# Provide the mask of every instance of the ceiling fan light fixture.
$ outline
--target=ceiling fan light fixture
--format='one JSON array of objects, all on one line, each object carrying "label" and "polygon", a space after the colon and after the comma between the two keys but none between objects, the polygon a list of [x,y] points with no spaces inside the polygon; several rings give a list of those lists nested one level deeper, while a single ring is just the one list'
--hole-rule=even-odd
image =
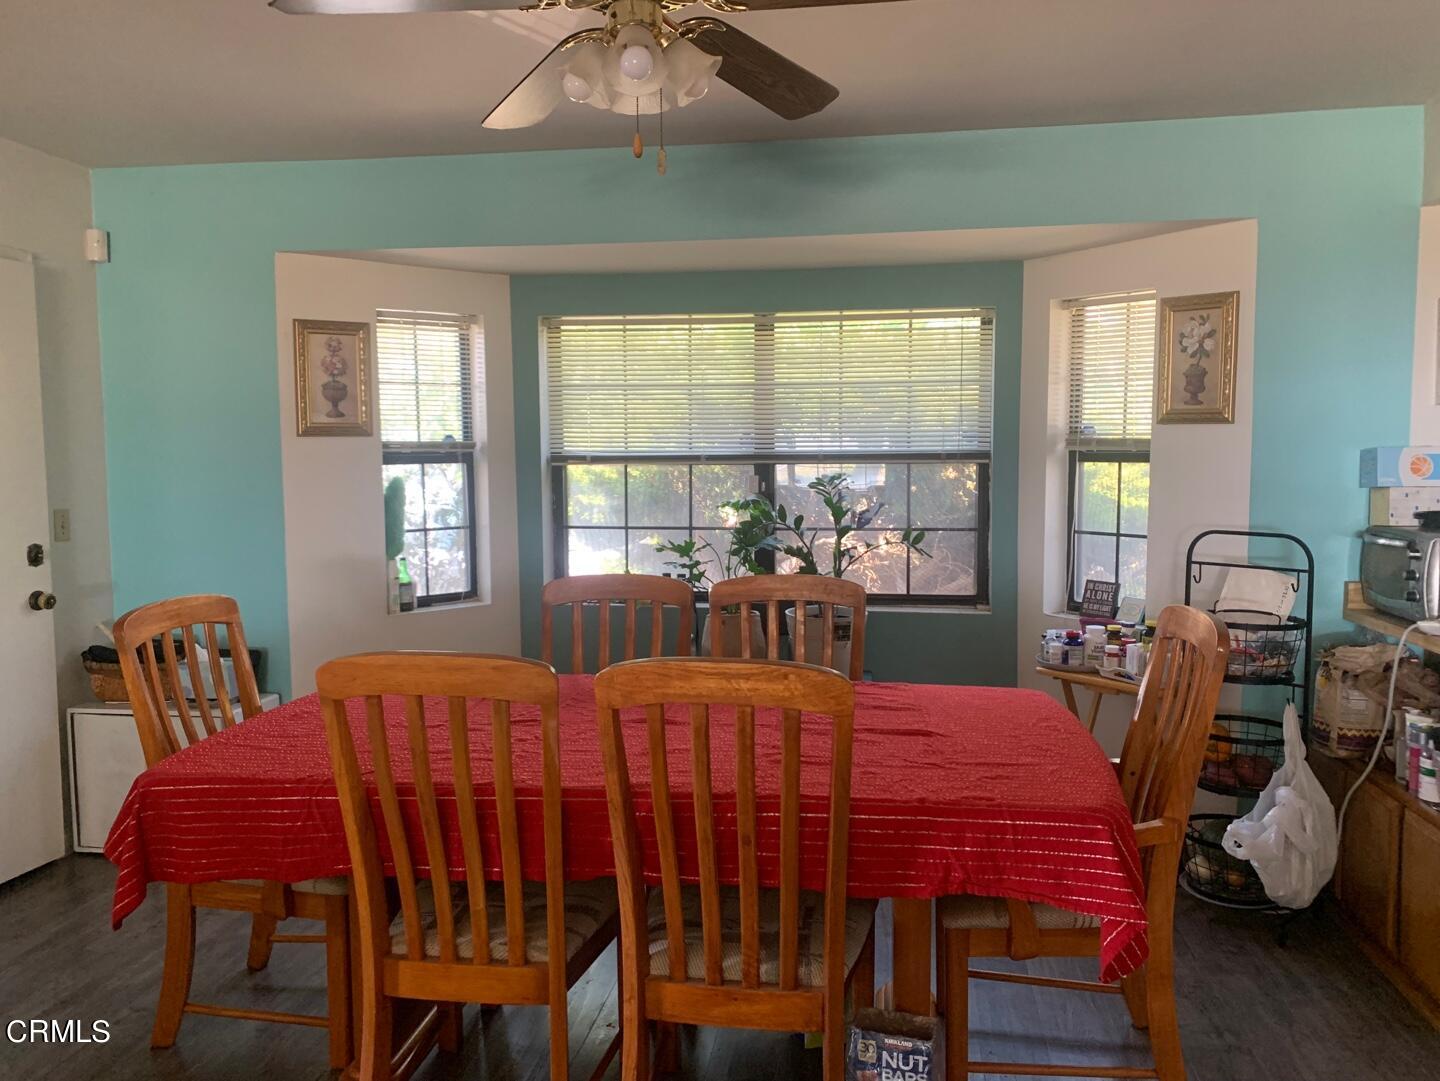
[{"label": "ceiling fan light fixture", "polygon": [[665,47],[664,54],[668,70],[664,86],[665,96],[678,106],[683,107],[702,98],[708,93],[713,78],[721,65],[722,58],[706,53],[686,39],[677,37]]},{"label": "ceiling fan light fixture", "polygon": [[604,66],[608,51],[605,45],[597,41],[588,41],[571,47],[566,53],[570,58],[561,78],[561,84],[565,95],[573,101],[600,109],[609,109],[613,96],[604,73]]},{"label": "ceiling fan light fixture", "polygon": [[644,97],[659,91],[664,84],[668,71],[668,62],[649,28],[638,24],[631,24],[620,29],[606,52],[604,63],[605,80],[616,93],[633,98]]}]

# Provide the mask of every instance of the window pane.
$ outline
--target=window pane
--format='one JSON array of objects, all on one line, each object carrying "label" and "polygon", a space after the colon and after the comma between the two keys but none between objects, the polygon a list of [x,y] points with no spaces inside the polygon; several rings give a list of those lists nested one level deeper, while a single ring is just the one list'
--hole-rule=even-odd
[{"label": "window pane", "polygon": [[1120,596],[1146,597],[1146,541],[1123,538],[1120,541]]},{"label": "window pane", "polygon": [[977,534],[968,532],[928,534],[922,545],[930,558],[911,553],[911,592],[915,594],[965,596],[977,595]]},{"label": "window pane", "polygon": [[972,462],[913,463],[910,468],[910,523],[915,529],[977,528],[979,523],[979,466]]},{"label": "window pane", "polygon": [[1114,532],[1116,527],[1118,464],[1113,462],[1098,462],[1082,461],[1080,465],[1076,496],[1077,506],[1076,524],[1079,529]]},{"label": "window pane", "polygon": [[421,529],[424,524],[424,499],[421,483],[421,468],[419,464],[387,464],[382,467],[383,484],[387,486],[394,477],[401,477],[405,483],[405,529]]},{"label": "window pane", "polygon": [[695,530],[696,541],[709,543],[714,550],[703,549],[697,553],[705,564],[706,570],[712,582],[717,582],[729,577],[740,577],[748,573],[738,565],[731,567],[731,574],[726,574],[726,556],[731,538],[730,532],[723,530]]},{"label": "window pane", "polygon": [[628,467],[628,524],[633,527],[688,526],[689,471],[686,465],[633,465]]},{"label": "window pane", "polygon": [[[573,526],[624,525],[624,467],[620,465],[571,465],[566,467],[566,524]],[[575,571],[572,564],[571,573],[599,573]]]},{"label": "window pane", "polygon": [[821,476],[840,471],[839,467],[827,466],[781,464],[775,467],[775,490],[773,497],[777,505],[783,505],[792,519],[798,513],[811,520],[828,519],[828,514],[819,495],[808,489],[807,484]]},{"label": "window pane", "polygon": [[568,534],[567,557],[567,574],[574,575],[625,573],[625,534],[623,529],[569,529]]},{"label": "window pane", "polygon": [[468,529],[443,529],[431,531],[428,535],[427,595],[466,593],[471,589]]},{"label": "window pane", "polygon": [[423,468],[425,511],[427,523],[431,529],[462,527],[468,525],[468,503],[465,485],[466,467],[460,463],[425,463]]},{"label": "window pane", "polygon": [[1150,479],[1150,466],[1148,462],[1130,462],[1121,465],[1121,533],[1147,534],[1148,502]]},{"label": "window pane", "polygon": [[1082,597],[1085,582],[1089,580],[1115,581],[1115,542],[1113,537],[1100,537],[1079,535],[1075,538],[1077,547],[1074,577],[1074,596],[1077,601]]},{"label": "window pane", "polygon": [[666,561],[675,558],[667,553],[663,554],[655,551],[657,545],[664,542],[687,539],[689,535],[686,529],[636,530],[627,530],[629,559],[628,570],[632,574],[675,575],[675,569],[664,565]]},{"label": "window pane", "polygon": [[862,558],[846,572],[845,577],[862,585],[869,593],[902,594],[906,593],[906,566],[908,558],[907,550],[898,543],[898,532],[860,531],[847,538],[847,544],[857,547],[865,543],[884,545]]},{"label": "window pane", "polygon": [[[846,539],[847,547],[854,549],[866,543],[885,545],[856,562],[845,574],[846,578],[860,583],[871,593],[903,594],[905,590],[906,553],[903,547],[893,542],[899,538],[897,533],[872,530],[854,532]],[[829,573],[833,567],[834,539],[833,534],[818,537],[814,546],[818,567],[821,573]],[[797,573],[800,567],[800,560],[777,553],[776,568],[778,573]]]},{"label": "window pane", "polygon": [[425,533],[422,531],[406,532],[403,556],[414,584],[417,598],[425,596],[429,594],[425,545]]},{"label": "window pane", "polygon": [[692,469],[693,520],[696,526],[718,526],[733,524],[734,514],[720,511],[720,503],[748,498],[750,482],[755,475],[754,467],[746,465],[710,464],[702,465],[696,464]]}]

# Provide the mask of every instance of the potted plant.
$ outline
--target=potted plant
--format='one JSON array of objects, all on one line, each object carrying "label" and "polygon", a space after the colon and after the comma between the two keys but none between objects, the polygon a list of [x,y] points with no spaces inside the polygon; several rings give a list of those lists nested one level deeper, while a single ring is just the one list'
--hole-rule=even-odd
[{"label": "potted plant", "polygon": [[[664,564],[673,570],[674,576],[686,582],[696,591],[704,589],[713,581],[707,569],[707,563],[702,554],[708,552],[722,571],[722,578],[730,578],[749,568],[741,558],[732,528],[730,544],[723,553],[711,542],[691,538],[658,544],[655,551],[674,556]],[[741,649],[739,606],[730,606],[724,610],[718,611],[712,608],[705,619],[699,642],[700,656],[710,656],[712,651],[712,635],[717,627],[722,636],[722,655],[729,657],[739,656]],[[760,612],[753,609],[750,614],[750,656],[763,659],[766,655],[766,640]]]},{"label": "potted plant", "polygon": [[[656,548],[677,557],[667,564],[698,590],[710,581],[701,552],[709,550],[728,578],[742,570],[751,574],[770,574],[773,560],[761,560],[762,553],[770,552],[796,560],[795,573],[844,577],[849,570],[877,551],[898,545],[928,558],[930,554],[922,548],[926,532],[907,528],[896,538],[872,542],[855,535],[871,527],[885,506],[878,501],[859,506],[852,502],[847,474],[828,474],[813,479],[806,487],[819,497],[827,515],[818,522],[801,514],[791,515],[785,506],[762,496],[724,503],[721,508],[736,521],[729,531],[730,543],[723,556],[712,544],[692,539],[669,542]],[[835,613],[832,665],[841,671],[848,671],[852,631],[851,616]],[[807,607],[805,662],[819,664],[823,656],[823,619],[818,604]],[[728,655],[739,655],[738,612],[711,614],[720,622]],[[759,612],[752,610],[752,656],[765,656]],[[793,609],[786,613],[787,625],[793,642],[796,614]],[[702,652],[709,653],[709,619]]]},{"label": "potted plant", "polygon": [[[929,553],[922,548],[926,532],[907,528],[896,538],[872,542],[855,534],[871,528],[885,505],[877,500],[860,506],[852,502],[848,475],[837,473],[816,477],[806,487],[819,497],[827,516],[817,521],[802,514],[791,515],[785,506],[760,496],[726,504],[740,519],[732,534],[737,557],[753,572],[759,567],[758,554],[766,549],[795,560],[798,574],[822,574],[839,578],[877,551],[899,545],[928,559]],[[832,665],[842,671],[848,670],[852,632],[851,616],[835,613]],[[823,620],[819,605],[809,605],[806,614],[806,662],[819,664],[823,656]],[[793,642],[796,614],[793,608],[786,613],[788,631]]]}]

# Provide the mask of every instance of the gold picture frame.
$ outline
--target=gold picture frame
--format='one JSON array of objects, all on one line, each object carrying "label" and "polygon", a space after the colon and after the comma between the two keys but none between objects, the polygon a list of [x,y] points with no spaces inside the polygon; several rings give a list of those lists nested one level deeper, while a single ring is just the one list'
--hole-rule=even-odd
[{"label": "gold picture frame", "polygon": [[295,383],[297,431],[298,436],[369,436],[373,434],[370,394],[370,324],[365,322],[344,322],[296,319],[294,323]]},{"label": "gold picture frame", "polygon": [[1159,349],[1157,353],[1155,418],[1157,423],[1234,423],[1236,388],[1235,382],[1239,291],[1164,298],[1160,299]]}]

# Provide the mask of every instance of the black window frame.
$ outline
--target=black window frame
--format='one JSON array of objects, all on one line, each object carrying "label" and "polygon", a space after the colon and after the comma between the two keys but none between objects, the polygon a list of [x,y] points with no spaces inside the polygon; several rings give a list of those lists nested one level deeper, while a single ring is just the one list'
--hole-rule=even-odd
[{"label": "black window frame", "polygon": [[[479,597],[478,580],[475,463],[473,451],[467,449],[447,450],[442,448],[424,449],[409,447],[384,447],[382,451],[382,466],[397,465],[458,464],[462,466],[465,492],[466,524],[462,527],[449,526],[432,527],[427,523],[418,528],[405,527],[406,537],[412,534],[421,533],[427,550],[426,579],[428,585],[428,541],[430,533],[463,529],[467,536],[469,586],[465,591],[436,594],[422,592],[417,581],[416,606],[422,608],[473,600]],[[422,502],[423,506],[423,471],[422,467]]]},{"label": "black window frame", "polygon": [[[1079,613],[1082,603],[1076,596],[1077,588],[1083,589],[1084,583],[1076,581],[1076,565],[1078,560],[1079,538],[1083,536],[1114,537],[1116,578],[1119,578],[1120,552],[1121,540],[1142,540],[1146,545],[1147,582],[1148,584],[1148,497],[1147,502],[1147,533],[1138,534],[1122,531],[1123,509],[1119,496],[1122,467],[1127,464],[1150,463],[1149,450],[1134,450],[1072,449],[1068,454],[1067,536],[1068,542],[1066,611]],[[1085,529],[1078,528],[1079,495],[1080,479],[1084,465],[1090,463],[1114,463],[1117,467],[1117,493],[1114,531]]]},{"label": "black window frame", "polygon": [[[927,535],[937,533],[974,533],[976,537],[976,592],[972,595],[946,594],[869,594],[868,603],[874,606],[899,608],[940,606],[960,608],[985,608],[990,602],[991,455],[983,453],[964,455],[900,455],[882,459],[872,455],[861,456],[862,461],[909,465],[950,461],[974,464],[977,468],[977,519],[975,527],[926,529]],[[625,531],[652,526],[630,526],[628,519],[628,499],[619,525],[571,527],[567,520],[566,468],[570,465],[611,464],[624,466],[647,464],[725,464],[722,458],[620,458],[601,460],[551,462],[553,569],[556,577],[568,577],[568,530],[589,528]],[[788,464],[809,465],[812,461],[761,462],[746,458],[731,460],[730,464],[753,466],[760,494],[771,496],[776,491],[776,466]],[[773,574],[776,554],[767,551],[759,553],[759,563]],[[694,524],[693,497],[689,509],[689,530],[715,528]],[[911,560],[906,560],[906,580],[908,588],[912,571]],[[696,591],[699,602],[708,601],[708,591]],[[906,484],[908,521],[910,485]],[[653,528],[680,528],[676,526],[653,526]]]}]

